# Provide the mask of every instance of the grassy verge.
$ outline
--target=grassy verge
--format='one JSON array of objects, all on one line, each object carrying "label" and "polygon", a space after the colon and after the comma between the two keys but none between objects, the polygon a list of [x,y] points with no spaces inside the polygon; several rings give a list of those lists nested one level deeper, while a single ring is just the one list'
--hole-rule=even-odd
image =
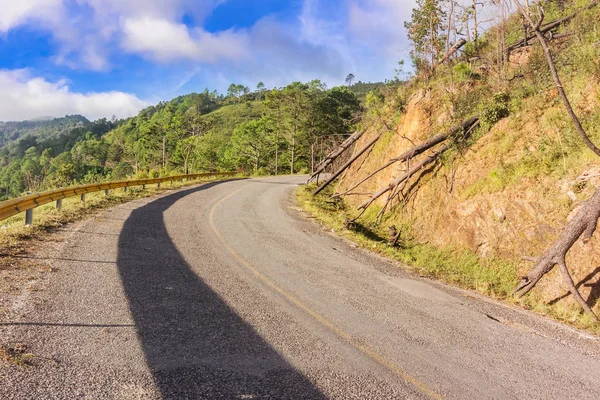
[{"label": "grassy verge", "polygon": [[[525,308],[595,334],[600,334],[600,327],[587,314],[583,314],[578,306],[567,304],[548,305],[540,296],[534,293],[520,299],[513,298],[512,291],[517,284],[518,269],[516,263],[499,259],[482,259],[472,252],[448,247],[442,248],[429,244],[415,243],[410,240],[404,240],[394,248],[388,243],[386,228],[369,223],[378,210],[370,210],[349,229],[344,228],[345,222],[351,215],[344,202],[334,202],[329,199],[331,192],[326,190],[316,197],[311,195],[314,185],[308,185],[299,188],[296,194],[299,205],[329,229],[333,229],[339,235],[351,240],[359,246],[400,262],[411,272],[422,276],[436,279],[466,289],[473,290],[498,300]],[[404,233],[409,231],[409,227],[400,227],[404,237]]]},{"label": "grassy verge", "polygon": [[126,191],[119,189],[110,190],[107,196],[103,191],[86,194],[85,201],[81,201],[78,195],[63,200],[61,210],[56,209],[55,203],[51,203],[35,208],[33,212],[33,226],[24,226],[25,213],[19,214],[0,222],[0,255],[9,253],[10,248],[18,246],[20,241],[33,238],[51,229],[80,219],[88,215],[91,211],[106,208],[136,199],[150,196],[167,191],[206,182],[214,181],[215,179],[198,179],[189,181],[169,183],[164,181],[159,189],[156,185],[147,185],[145,190],[140,187],[131,187]]}]

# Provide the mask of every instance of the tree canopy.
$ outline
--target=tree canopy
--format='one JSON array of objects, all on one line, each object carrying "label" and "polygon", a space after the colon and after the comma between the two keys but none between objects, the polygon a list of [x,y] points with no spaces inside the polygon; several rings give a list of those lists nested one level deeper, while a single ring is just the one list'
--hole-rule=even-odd
[{"label": "tree canopy", "polygon": [[205,171],[241,169],[257,173],[289,173],[309,170],[328,147],[316,146],[325,137],[342,137],[351,132],[356,121],[355,114],[361,111],[360,101],[349,87],[327,88],[324,83],[316,80],[307,83],[295,82],[282,88],[267,90],[263,82],[258,82],[255,92],[240,84],[231,84],[225,96],[210,90],[178,97],[141,110],[137,116],[123,120],[105,119],[91,122],[81,116],[70,116],[49,120],[0,123],[0,200],[21,195],[24,191],[35,191],[76,184],[128,178],[134,176],[141,177]]}]

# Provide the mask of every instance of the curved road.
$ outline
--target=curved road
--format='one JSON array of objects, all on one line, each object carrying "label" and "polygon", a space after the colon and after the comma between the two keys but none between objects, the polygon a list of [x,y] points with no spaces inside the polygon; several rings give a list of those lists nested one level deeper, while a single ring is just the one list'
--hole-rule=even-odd
[{"label": "curved road", "polygon": [[44,290],[33,292],[0,321],[1,341],[26,343],[35,356],[31,368],[0,363],[0,399],[60,398],[281,399],[424,399],[428,398],[481,399],[600,399],[600,342],[595,338],[547,320],[482,299],[477,295],[411,276],[394,265],[334,237],[298,212],[293,204],[292,188],[304,181],[304,177],[281,177],[212,183],[118,206],[54,234],[57,242],[37,255],[41,262],[49,263],[58,271],[43,282]]}]

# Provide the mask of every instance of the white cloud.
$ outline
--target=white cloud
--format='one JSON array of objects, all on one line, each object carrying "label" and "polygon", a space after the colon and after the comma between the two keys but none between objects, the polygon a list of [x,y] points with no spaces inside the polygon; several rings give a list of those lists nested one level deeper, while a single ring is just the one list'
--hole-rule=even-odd
[{"label": "white cloud", "polygon": [[415,6],[415,0],[372,0],[368,1],[352,1],[350,4],[348,20],[348,27],[351,33],[355,34],[357,38],[370,41],[377,40],[381,42],[389,42],[406,41],[406,31],[404,27],[404,22],[410,19],[412,10]]},{"label": "white cloud", "polygon": [[174,23],[159,18],[143,17],[125,20],[123,47],[127,51],[142,54],[154,60],[166,62],[181,59],[186,59],[205,62],[216,62],[223,59],[238,60],[246,56],[247,40],[246,35],[230,31],[224,31],[214,34],[198,29],[189,30],[186,25]]},{"label": "white cloud", "polygon": [[[27,7],[14,8],[13,17],[5,17],[4,27],[25,23],[33,18],[46,18],[40,26],[51,31],[58,48],[53,60],[57,63],[75,69],[106,71],[112,69],[111,60],[120,51],[141,56],[151,61],[163,64],[183,63],[199,63],[209,70],[209,64],[218,65],[237,82],[255,72],[260,78],[281,82],[297,79],[317,77],[338,84],[348,72],[360,73],[364,81],[393,75],[393,66],[405,56],[403,52],[407,45],[402,21],[409,17],[414,0],[341,0],[335,4],[313,0],[303,0],[302,12],[296,20],[279,21],[275,16],[267,16],[246,30],[226,30],[218,32],[208,32],[202,28],[203,19],[223,0],[21,0]],[[61,11],[56,13],[39,13],[34,10],[43,4]],[[184,16],[194,18],[195,28],[182,23]]]},{"label": "white cloud", "polygon": [[88,5],[94,9],[95,14],[103,18],[108,17],[112,18],[116,16],[119,17],[129,18],[137,16],[143,16],[158,17],[169,20],[178,20],[186,13],[193,15],[196,19],[200,21],[209,14],[213,9],[224,0],[78,0],[80,3]]},{"label": "white cloud", "polygon": [[197,51],[196,45],[190,36],[186,26],[182,24],[174,24],[167,21],[145,17],[146,18],[132,19],[125,21],[124,28],[125,37],[123,43],[123,47],[128,51],[148,54],[162,61],[168,61],[179,58],[192,58],[196,55]]},{"label": "white cloud", "polygon": [[0,70],[0,111],[0,120],[21,120],[49,116],[59,117],[68,114],[81,114],[90,119],[96,119],[104,117],[110,118],[113,114],[120,118],[134,115],[147,104],[134,95],[118,91],[83,93],[72,92],[65,81],[50,82],[42,78],[32,76],[28,70],[21,69],[19,70]]},{"label": "white cloud", "polygon": [[403,22],[409,19],[415,4],[415,0],[346,0],[333,6],[329,3],[316,0],[304,0],[300,18],[303,38],[314,45],[319,45],[337,54],[344,69],[333,82],[342,84],[347,73],[353,73],[360,81],[376,81],[393,78],[397,62],[405,58],[408,62],[409,46]]},{"label": "white cloud", "polygon": [[[186,38],[178,31],[182,27],[187,30],[180,22],[184,16],[193,18],[196,23],[201,23],[214,8],[224,0],[14,0],[0,0],[0,33],[31,22],[36,28],[50,32],[57,47],[57,53],[53,58],[54,62],[75,69],[81,68],[96,71],[105,71],[110,69],[110,58],[123,40],[135,52],[140,47],[144,50],[144,54],[160,61],[170,61],[181,58],[181,54],[175,58],[176,51],[165,51],[169,46],[181,51],[184,44],[160,42],[164,45],[161,49],[152,49],[147,40],[143,45],[131,46],[132,40],[146,37],[153,32],[144,29],[153,27],[150,21],[165,33],[177,34],[175,38]],[[183,55],[194,55],[193,59],[203,61],[230,57],[233,51],[228,49],[237,44],[233,34],[228,31],[212,34],[193,29],[193,35],[189,39],[196,42],[194,51],[184,51]],[[155,33],[152,38],[162,39]],[[214,50],[218,50],[216,56],[211,55]],[[130,35],[142,32],[146,35]]]},{"label": "white cloud", "polygon": [[0,32],[6,32],[12,28],[25,23],[31,20],[46,21],[57,23],[62,18],[63,12],[63,7],[62,0],[0,0]]}]

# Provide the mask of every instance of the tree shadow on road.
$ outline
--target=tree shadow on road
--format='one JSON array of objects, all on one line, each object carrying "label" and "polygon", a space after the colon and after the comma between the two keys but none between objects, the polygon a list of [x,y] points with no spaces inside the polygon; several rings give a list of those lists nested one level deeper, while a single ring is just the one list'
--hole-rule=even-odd
[{"label": "tree shadow on road", "polygon": [[118,268],[136,327],[141,346],[157,387],[163,398],[286,399],[322,399],[326,398],[310,381],[292,366],[267,343],[216,293],[195,274],[171,241],[163,220],[163,212],[184,196],[213,187],[217,182],[166,196],[133,211],[125,223],[119,241]]}]

